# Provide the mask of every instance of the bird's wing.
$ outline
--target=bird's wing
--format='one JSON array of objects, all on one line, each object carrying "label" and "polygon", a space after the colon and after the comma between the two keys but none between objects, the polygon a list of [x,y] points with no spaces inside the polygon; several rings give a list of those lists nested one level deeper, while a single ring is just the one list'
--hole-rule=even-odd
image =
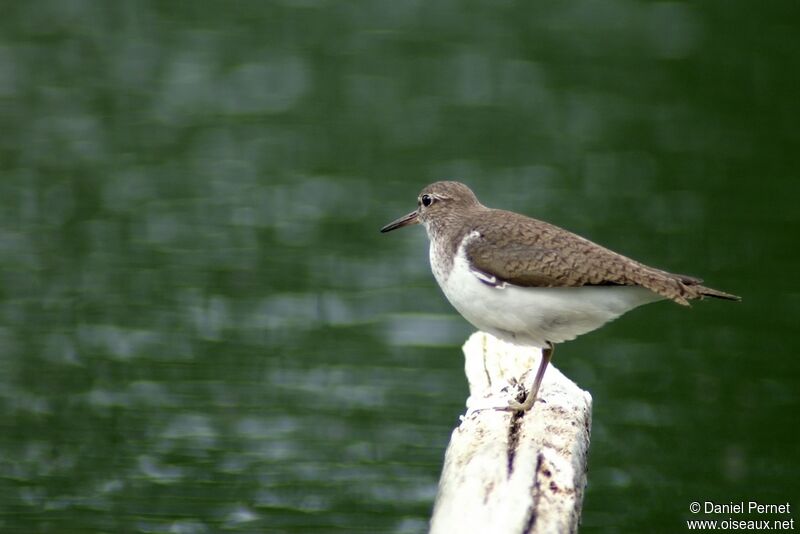
[{"label": "bird's wing", "polygon": [[[506,225],[492,224],[492,219],[498,216],[498,211],[493,209],[475,230],[465,244],[465,253],[473,268],[488,279],[525,287],[576,287],[588,285],[641,285],[642,274],[656,271],[568,231],[541,221],[537,221],[509,212],[502,212]],[[509,225],[508,213],[513,216]]]},{"label": "bird's wing", "polygon": [[497,210],[490,210],[464,244],[465,253],[478,277],[494,286],[509,284],[526,287],[571,287],[609,285],[639,285],[682,305],[688,305],[690,300],[702,298],[707,296],[739,301],[739,297],[703,286],[701,279],[672,273],[651,267],[626,257],[561,228],[514,213]]},{"label": "bird's wing", "polygon": [[505,283],[526,287],[577,287],[587,285],[634,285],[633,281],[620,272],[609,269],[602,263],[578,250],[565,253],[552,248],[537,245],[507,244],[500,246],[476,235],[467,245],[465,251],[468,259],[479,278],[493,285]]}]

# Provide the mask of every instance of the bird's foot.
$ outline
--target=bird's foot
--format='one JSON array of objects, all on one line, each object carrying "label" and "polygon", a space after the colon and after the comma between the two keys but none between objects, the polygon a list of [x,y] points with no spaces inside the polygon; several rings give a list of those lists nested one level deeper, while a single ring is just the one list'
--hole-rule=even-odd
[{"label": "bird's foot", "polygon": [[466,404],[467,408],[466,417],[485,410],[500,411],[507,411],[512,410],[511,403],[521,404],[515,400],[521,397],[525,392],[523,384],[512,378],[509,382],[496,386],[482,395],[473,395],[468,398]]},{"label": "bird's foot", "polygon": [[[534,405],[537,399],[535,393],[529,392],[526,396],[524,400],[521,402],[515,399],[508,400],[508,406],[504,408],[507,410],[517,412],[525,412],[530,410]],[[542,402],[546,402],[542,399],[538,399]]]},{"label": "bird's foot", "polygon": [[466,401],[467,411],[464,418],[484,410],[506,411],[517,412],[527,412],[534,406],[537,400],[544,403],[544,399],[538,398],[538,391],[528,390],[525,389],[523,383],[512,378],[508,383],[498,389],[495,389],[484,396],[470,396]]},{"label": "bird's foot", "polygon": [[[523,385],[520,383],[514,383],[513,386],[515,386],[518,391],[517,395],[508,400],[507,405],[503,409],[508,411],[519,412],[527,412],[532,408],[537,400],[538,394],[538,385],[526,392]],[[520,398],[524,392],[524,398],[520,403]],[[544,399],[539,399],[541,402],[545,402]]]}]

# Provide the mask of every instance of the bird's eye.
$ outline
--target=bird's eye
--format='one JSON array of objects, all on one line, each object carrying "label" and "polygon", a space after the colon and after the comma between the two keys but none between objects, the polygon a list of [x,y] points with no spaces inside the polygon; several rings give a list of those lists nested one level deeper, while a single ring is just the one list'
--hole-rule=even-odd
[{"label": "bird's eye", "polygon": [[421,198],[422,205],[426,207],[430,206],[433,202],[433,198],[429,195],[428,194],[424,194]]}]

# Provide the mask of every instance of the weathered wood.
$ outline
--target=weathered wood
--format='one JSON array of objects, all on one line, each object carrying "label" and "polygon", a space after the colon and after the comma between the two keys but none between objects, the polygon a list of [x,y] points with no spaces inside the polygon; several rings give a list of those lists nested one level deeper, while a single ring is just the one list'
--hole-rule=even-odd
[{"label": "weathered wood", "polygon": [[507,344],[481,331],[472,335],[464,346],[466,369],[471,395],[467,402],[468,410],[459,427],[454,430],[447,451],[431,523],[431,534],[496,533],[500,534],[559,533],[577,532],[585,485],[591,422],[591,395],[579,388],[552,365],[547,370],[539,394],[540,399],[528,413],[516,414],[491,408],[507,405],[508,399],[520,391],[517,378],[529,387],[541,356],[540,350]]}]

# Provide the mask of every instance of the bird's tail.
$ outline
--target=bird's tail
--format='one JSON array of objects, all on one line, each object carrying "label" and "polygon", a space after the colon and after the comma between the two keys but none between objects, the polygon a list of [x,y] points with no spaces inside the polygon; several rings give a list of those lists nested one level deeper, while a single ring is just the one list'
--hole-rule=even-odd
[{"label": "bird's tail", "polygon": [[709,297],[735,301],[740,301],[742,297],[707,287],[702,285],[703,280],[695,277],[679,274],[671,273],[660,270],[654,270],[659,274],[672,280],[670,284],[659,283],[653,287],[647,286],[650,289],[680,304],[688,306],[691,300],[701,299],[705,297]]},{"label": "bird's tail", "polygon": [[701,297],[710,297],[728,300],[737,301],[742,301],[741,297],[736,295],[731,294],[717,290],[703,286],[698,286],[695,288]]}]

